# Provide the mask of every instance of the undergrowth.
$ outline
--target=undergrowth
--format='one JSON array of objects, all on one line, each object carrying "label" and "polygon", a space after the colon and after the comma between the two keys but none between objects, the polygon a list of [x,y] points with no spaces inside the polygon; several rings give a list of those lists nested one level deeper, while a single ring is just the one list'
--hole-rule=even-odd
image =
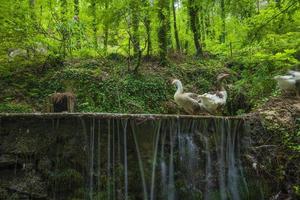
[{"label": "undergrowth", "polygon": [[46,111],[47,98],[54,92],[73,92],[76,96],[76,112],[83,112],[141,113],[180,113],[173,100],[175,88],[171,83],[174,78],[181,79],[186,92],[203,93],[215,90],[216,76],[222,72],[229,72],[231,76],[227,83],[229,96],[228,102],[223,114],[228,115],[234,115],[250,112],[252,108],[260,105],[270,97],[280,94],[272,77],[293,67],[293,62],[283,65],[284,61],[280,60],[256,59],[250,61],[247,57],[211,59],[199,60],[192,58],[177,59],[176,62],[171,62],[169,67],[161,67],[155,60],[143,61],[139,74],[134,74],[128,71],[128,64],[124,58],[116,59],[108,57],[104,58],[70,59],[63,62],[58,59],[52,59],[27,62],[20,67],[20,61],[3,64],[0,69],[4,69],[0,76],[1,80],[0,88],[2,92],[0,98],[3,103],[0,106],[0,112],[15,112]]}]

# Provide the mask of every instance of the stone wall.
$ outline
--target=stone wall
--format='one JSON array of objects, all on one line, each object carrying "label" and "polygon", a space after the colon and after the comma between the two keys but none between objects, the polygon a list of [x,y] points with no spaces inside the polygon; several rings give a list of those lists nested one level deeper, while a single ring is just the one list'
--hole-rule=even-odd
[{"label": "stone wall", "polygon": [[[228,118],[204,116],[146,115],[90,114],[63,114],[0,114],[0,198],[31,199],[103,199],[115,198],[119,199],[126,196],[130,199],[152,198],[156,199],[175,198],[179,199],[187,196],[198,199],[220,197],[226,198],[227,193],[234,196],[238,199],[261,197],[262,194],[257,192],[258,187],[253,180],[257,180],[257,175],[253,166],[254,160],[249,159],[249,155],[245,153],[251,144],[251,133],[260,131],[258,121],[246,124],[247,118],[235,117]],[[253,192],[244,193],[246,187]],[[224,189],[220,191],[221,184]]]}]

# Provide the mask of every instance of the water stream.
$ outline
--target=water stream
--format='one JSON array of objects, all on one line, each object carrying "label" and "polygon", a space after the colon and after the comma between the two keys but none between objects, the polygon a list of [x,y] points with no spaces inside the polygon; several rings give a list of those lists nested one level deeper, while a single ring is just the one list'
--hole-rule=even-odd
[{"label": "water stream", "polygon": [[[52,117],[48,118],[31,116],[27,118],[2,118],[0,130],[5,137],[11,138],[13,153],[21,144],[20,150],[36,148],[36,168],[46,179],[48,195],[53,199],[68,199],[111,200],[200,200],[237,200],[250,199],[249,180],[245,173],[245,166],[243,166],[243,156],[248,147],[243,143],[247,138],[247,122],[240,118],[207,118],[201,117],[197,118],[181,117],[154,117],[148,116],[120,117],[76,116]],[[20,153],[14,157],[19,158],[24,152]],[[23,173],[24,169],[21,173],[15,172],[16,176]],[[16,143],[13,139],[21,141]]]},{"label": "water stream", "polygon": [[89,165],[88,172],[87,190],[89,199],[107,199],[111,200],[124,199],[143,199],[147,200],[162,199],[174,200],[178,199],[219,199],[223,200],[230,199],[237,200],[247,198],[247,182],[242,172],[243,168],[240,157],[242,149],[241,142],[244,131],[243,120],[218,118],[216,119],[159,119],[155,120],[135,119],[92,119],[84,123],[85,128],[89,123],[88,137],[88,152],[87,156]]}]

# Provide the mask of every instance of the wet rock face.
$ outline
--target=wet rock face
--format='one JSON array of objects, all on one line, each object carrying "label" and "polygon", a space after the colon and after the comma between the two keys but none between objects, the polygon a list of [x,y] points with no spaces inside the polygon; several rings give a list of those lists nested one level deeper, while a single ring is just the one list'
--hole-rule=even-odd
[{"label": "wet rock face", "polygon": [[12,156],[5,154],[7,155],[3,154],[5,155],[0,156],[0,169],[8,169],[14,167],[16,162],[15,163],[15,158]]},{"label": "wet rock face", "polygon": [[39,199],[98,199],[123,199],[127,197],[131,199],[211,199],[216,198],[225,200],[231,197],[235,199],[259,199],[265,194],[258,192],[263,182],[258,186],[257,182],[261,177],[256,173],[257,168],[256,155],[248,153],[252,143],[251,133],[256,130],[250,126],[258,126],[257,123],[250,124],[239,118],[234,119],[224,118],[203,117],[195,118],[191,117],[179,118],[171,116],[161,118],[153,116],[137,116],[133,118],[129,116],[124,117],[69,114],[58,114],[54,115],[40,115],[0,116],[0,194],[9,197]]},{"label": "wet rock face", "polygon": [[[68,120],[62,119],[62,125],[58,119],[52,119],[32,118],[0,118],[0,196],[15,197],[21,199],[45,199],[50,197],[59,190],[63,192],[65,197],[70,194],[68,187],[73,187],[74,190],[83,184],[83,177],[74,178],[74,172],[69,173],[75,166],[80,170],[84,169],[85,158],[83,149],[83,145],[79,144],[82,138],[78,133],[82,128],[76,127],[77,121]],[[52,188],[55,185],[61,188]],[[76,143],[74,142],[75,138],[79,141]],[[74,183],[78,181],[81,183]]]}]

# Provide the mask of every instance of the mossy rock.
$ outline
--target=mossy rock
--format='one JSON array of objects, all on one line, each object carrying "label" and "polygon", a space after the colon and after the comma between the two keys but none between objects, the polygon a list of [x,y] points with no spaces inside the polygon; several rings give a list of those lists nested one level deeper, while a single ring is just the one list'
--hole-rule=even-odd
[{"label": "mossy rock", "polygon": [[84,185],[84,179],[82,175],[77,171],[73,169],[70,168],[70,169],[57,170],[57,171],[51,173],[49,179],[50,177],[50,182],[51,182],[53,186],[55,184],[57,189],[60,191],[67,191],[71,189],[78,188]]},{"label": "mossy rock", "polygon": [[9,196],[7,190],[1,187],[0,188],[0,200],[10,199],[9,198]]}]

